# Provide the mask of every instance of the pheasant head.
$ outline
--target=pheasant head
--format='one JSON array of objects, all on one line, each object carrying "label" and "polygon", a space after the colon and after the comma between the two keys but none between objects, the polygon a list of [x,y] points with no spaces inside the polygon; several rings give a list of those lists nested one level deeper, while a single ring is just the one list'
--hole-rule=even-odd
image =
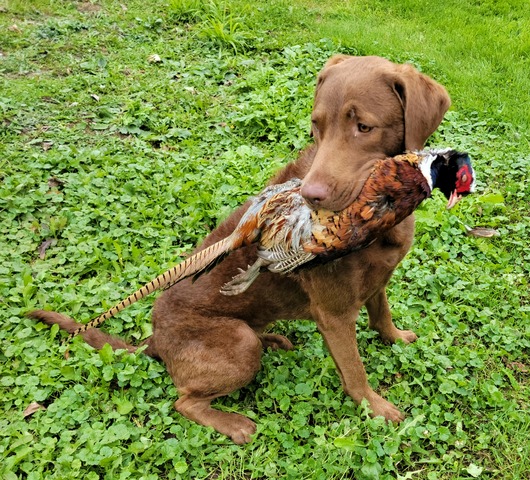
[{"label": "pheasant head", "polygon": [[415,153],[421,157],[417,165],[428,183],[431,190],[438,187],[448,200],[446,208],[449,209],[453,207],[465,196],[475,191],[475,176],[469,155],[465,153],[450,149],[417,152]]}]

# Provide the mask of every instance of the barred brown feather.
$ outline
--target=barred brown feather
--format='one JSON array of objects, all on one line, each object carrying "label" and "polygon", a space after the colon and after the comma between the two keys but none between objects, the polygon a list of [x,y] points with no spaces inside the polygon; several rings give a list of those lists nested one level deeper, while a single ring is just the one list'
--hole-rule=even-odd
[{"label": "barred brown feather", "polygon": [[186,278],[203,273],[215,264],[222,259],[222,257],[240,246],[240,240],[231,235],[230,236],[199,252],[191,256],[181,263],[171,268],[143,286],[111,309],[80,327],[68,336],[67,341],[91,328],[98,327],[104,322],[129,306],[157,290],[168,288]]}]

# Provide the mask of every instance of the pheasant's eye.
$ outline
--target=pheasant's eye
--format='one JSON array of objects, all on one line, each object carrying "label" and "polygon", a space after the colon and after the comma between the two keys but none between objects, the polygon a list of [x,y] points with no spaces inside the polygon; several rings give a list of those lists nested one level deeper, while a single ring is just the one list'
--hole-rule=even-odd
[{"label": "pheasant's eye", "polygon": [[359,122],[358,127],[359,131],[362,133],[367,133],[371,131],[372,129],[372,127],[370,127],[364,124],[360,123]]}]

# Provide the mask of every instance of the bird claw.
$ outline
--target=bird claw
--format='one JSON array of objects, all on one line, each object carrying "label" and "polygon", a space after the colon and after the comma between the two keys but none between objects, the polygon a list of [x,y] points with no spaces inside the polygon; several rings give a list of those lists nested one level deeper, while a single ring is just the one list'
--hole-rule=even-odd
[{"label": "bird claw", "polygon": [[254,278],[249,278],[248,273],[250,269],[250,265],[248,270],[244,270],[238,267],[239,274],[233,277],[232,280],[224,284],[220,289],[220,293],[227,296],[234,296],[244,292],[250,285],[253,282]]},{"label": "bird claw", "polygon": [[247,290],[248,286],[249,285],[239,285],[241,286],[232,285],[230,281],[229,283],[225,284],[220,290],[220,294],[227,296],[235,296],[240,294]]},{"label": "bird claw", "polygon": [[229,296],[235,296],[247,290],[257,277],[263,264],[263,259],[258,259],[253,265],[249,265],[246,270],[238,268],[239,274],[233,277],[232,280],[226,283],[221,287],[220,292],[221,294]]}]

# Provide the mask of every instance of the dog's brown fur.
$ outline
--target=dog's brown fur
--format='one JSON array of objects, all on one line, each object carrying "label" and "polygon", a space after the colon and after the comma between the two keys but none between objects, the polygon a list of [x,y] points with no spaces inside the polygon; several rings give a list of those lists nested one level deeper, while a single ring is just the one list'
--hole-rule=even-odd
[{"label": "dog's brown fur", "polygon": [[[368,248],[327,264],[287,276],[264,272],[247,291],[238,297],[226,297],[219,293],[220,287],[232,277],[238,268],[244,268],[256,259],[255,246],[238,250],[211,272],[194,282],[186,281],[166,291],[156,300],[153,315],[153,335],[146,340],[147,354],[164,361],[180,395],[174,407],[186,417],[229,436],[236,443],[247,443],[255,431],[255,423],[243,416],[210,408],[211,400],[247,385],[260,369],[260,357],[264,347],[290,349],[293,345],[283,336],[263,333],[266,327],[278,319],[311,318],[315,320],[336,364],[345,392],[358,402],[366,398],[373,413],[396,422],[403,418],[398,409],[374,392],[369,385],[356,343],[356,320],[362,305],[367,306],[370,328],[377,330],[386,343],[400,339],[407,343],[417,340],[414,332],[398,330],[392,321],[385,290],[392,273],[412,244],[414,225],[413,217],[409,217]],[[306,150],[298,160],[286,166],[271,182],[282,182],[294,177],[304,178],[302,193],[309,204],[340,211],[353,201],[375,160],[395,155],[406,149],[420,149],[441,121],[450,101],[445,89],[410,66],[394,64],[382,58],[335,56],[328,62],[318,78],[312,117],[315,145]],[[230,234],[245,210],[243,205],[206,238],[201,249]],[[90,330],[82,335],[88,343],[98,349],[107,341],[115,348],[135,348],[98,330]],[[52,312],[37,311],[31,315],[72,332],[80,325],[65,316]]]}]

